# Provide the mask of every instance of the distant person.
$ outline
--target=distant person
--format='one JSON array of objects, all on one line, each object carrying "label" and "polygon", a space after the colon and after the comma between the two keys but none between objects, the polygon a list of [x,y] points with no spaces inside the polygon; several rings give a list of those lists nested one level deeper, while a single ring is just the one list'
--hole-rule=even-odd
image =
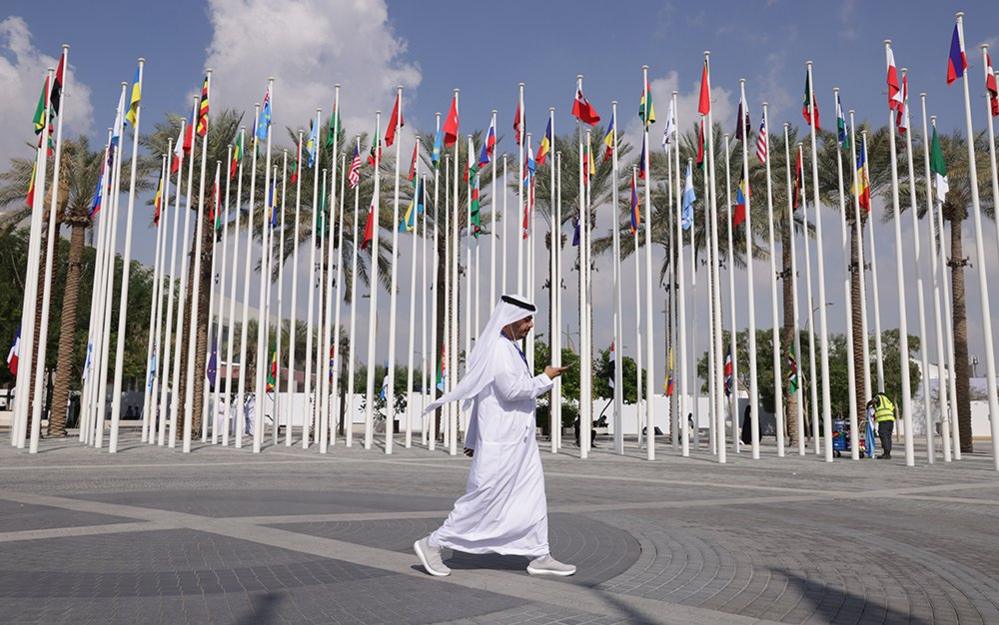
[{"label": "distant person", "polygon": [[878,434],[883,452],[877,459],[891,459],[892,438],[896,417],[896,407],[894,403],[885,393],[877,393],[872,400],[874,404],[874,419],[877,426]]},{"label": "distant person", "polygon": [[751,411],[751,406],[747,404],[744,410],[741,429],[741,440],[744,445],[752,445],[752,434]]},{"label": "distant person", "polygon": [[533,327],[534,304],[504,294],[471,351],[465,374],[452,391],[427,406],[424,413],[428,413],[449,402],[458,401],[473,405],[465,440],[465,454],[472,457],[466,492],[458,501],[441,527],[414,543],[414,550],[427,572],[435,576],[448,576],[451,570],[442,562],[441,549],[445,547],[472,554],[493,553],[531,557],[526,571],[532,575],[570,576],[575,573],[577,567],[559,562],[550,555],[548,536],[548,514],[542,465],[534,432],[537,397],[549,391],[566,368],[547,366],[542,374],[533,377],[519,343]]},{"label": "distant person", "polygon": [[865,443],[867,458],[874,458],[875,442],[875,423],[876,401],[873,399],[867,403],[865,412],[866,418]]}]

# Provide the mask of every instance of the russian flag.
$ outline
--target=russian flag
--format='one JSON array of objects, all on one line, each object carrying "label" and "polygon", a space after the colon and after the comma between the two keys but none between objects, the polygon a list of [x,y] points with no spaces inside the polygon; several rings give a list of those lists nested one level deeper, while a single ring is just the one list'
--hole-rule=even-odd
[{"label": "russian flag", "polygon": [[947,85],[964,76],[964,70],[968,68],[967,58],[964,50],[963,41],[957,25],[955,24],[953,32],[947,67]]},{"label": "russian flag", "polygon": [[479,166],[483,167],[491,162],[496,142],[495,124],[491,123],[485,140],[482,146],[479,158]]}]

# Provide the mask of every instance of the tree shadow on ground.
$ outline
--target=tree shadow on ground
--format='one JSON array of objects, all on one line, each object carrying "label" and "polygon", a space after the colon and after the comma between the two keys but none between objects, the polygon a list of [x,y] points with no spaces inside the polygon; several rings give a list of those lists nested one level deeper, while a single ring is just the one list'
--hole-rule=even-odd
[{"label": "tree shadow on ground", "polygon": [[776,568],[770,570],[776,575],[784,578],[790,588],[797,591],[812,607],[814,611],[806,618],[810,622],[820,622],[834,624],[865,625],[903,623],[907,625],[932,625],[932,622],[909,612],[904,612],[888,607],[886,597],[867,597],[848,592],[840,586],[831,586],[818,579],[805,578],[785,569]]},{"label": "tree shadow on ground", "polygon": [[252,607],[245,613],[237,618],[234,625],[265,625],[270,623],[283,622],[283,619],[278,619],[276,613],[277,608],[285,599],[284,594],[273,592],[267,592],[263,593],[256,593],[248,595]]}]

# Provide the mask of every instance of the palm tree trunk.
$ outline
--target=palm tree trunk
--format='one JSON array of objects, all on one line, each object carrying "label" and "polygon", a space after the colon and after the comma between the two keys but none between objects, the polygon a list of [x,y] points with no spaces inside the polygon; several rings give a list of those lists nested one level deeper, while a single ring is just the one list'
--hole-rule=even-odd
[{"label": "palm tree trunk", "polygon": [[[854,400],[856,407],[857,415],[865,415],[866,398],[865,394],[866,382],[864,378],[865,365],[864,360],[864,346],[867,339],[864,329],[862,313],[862,299],[864,295],[861,289],[860,278],[863,269],[860,265],[860,250],[861,240],[858,240],[855,222],[851,222],[851,259],[850,263],[851,289],[851,316],[853,347],[853,355],[855,376],[855,395]],[[861,218],[861,237],[863,230],[863,218]]]},{"label": "palm tree trunk", "polygon": [[952,295],[956,385],[958,418],[960,433],[960,448],[963,453],[973,453],[968,360],[967,315],[966,316],[964,266],[966,261],[963,254],[962,229],[963,219],[951,219],[951,259],[949,263],[952,273]]},{"label": "palm tree trunk", "polygon": [[[784,325],[782,343],[787,351],[792,351],[794,341],[793,282],[791,278],[791,241],[789,224],[785,224],[781,232],[782,266],[781,272]],[[782,390],[784,397],[785,416],[784,414],[785,433],[791,441],[797,436],[797,425],[796,416],[801,386],[799,382],[799,389],[793,394],[788,394],[788,386],[782,381]],[[800,354],[795,354],[796,359],[800,358]]]},{"label": "palm tree trunk", "polygon": [[203,237],[201,243],[200,283],[198,308],[195,318],[196,329],[195,364],[194,386],[193,390],[192,437],[196,437],[201,430],[204,416],[202,412],[208,342],[209,296],[213,283],[211,262],[212,250],[215,240],[215,233],[209,212],[205,211],[203,218]]},{"label": "palm tree trunk", "polygon": [[48,431],[48,437],[62,437],[66,435],[66,414],[76,334],[77,313],[86,227],[86,221],[71,223],[71,232],[68,256],[67,272],[60,323],[60,329],[52,403]]},{"label": "palm tree trunk", "polygon": [[[438,273],[435,288],[436,305],[438,310],[436,327],[434,331],[436,342],[433,348],[437,350],[437,364],[443,369],[443,365],[448,358],[454,357],[444,351],[445,328],[447,319],[444,313],[446,304],[445,289],[446,285],[445,278],[444,263],[446,248],[447,232],[437,240]],[[443,433],[441,429],[441,411],[439,408],[435,413],[435,426],[434,430],[438,438],[442,440]],[[430,373],[432,391],[435,397],[439,397],[441,393],[437,388],[436,371]]]}]

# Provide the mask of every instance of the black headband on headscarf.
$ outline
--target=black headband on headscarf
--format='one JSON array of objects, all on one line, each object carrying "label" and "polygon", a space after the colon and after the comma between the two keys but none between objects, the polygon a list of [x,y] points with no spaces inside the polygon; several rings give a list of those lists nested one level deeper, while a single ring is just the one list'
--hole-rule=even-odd
[{"label": "black headband on headscarf", "polygon": [[530,303],[509,295],[502,295],[501,300],[507,303],[529,311],[534,314],[537,310],[536,306]]}]

